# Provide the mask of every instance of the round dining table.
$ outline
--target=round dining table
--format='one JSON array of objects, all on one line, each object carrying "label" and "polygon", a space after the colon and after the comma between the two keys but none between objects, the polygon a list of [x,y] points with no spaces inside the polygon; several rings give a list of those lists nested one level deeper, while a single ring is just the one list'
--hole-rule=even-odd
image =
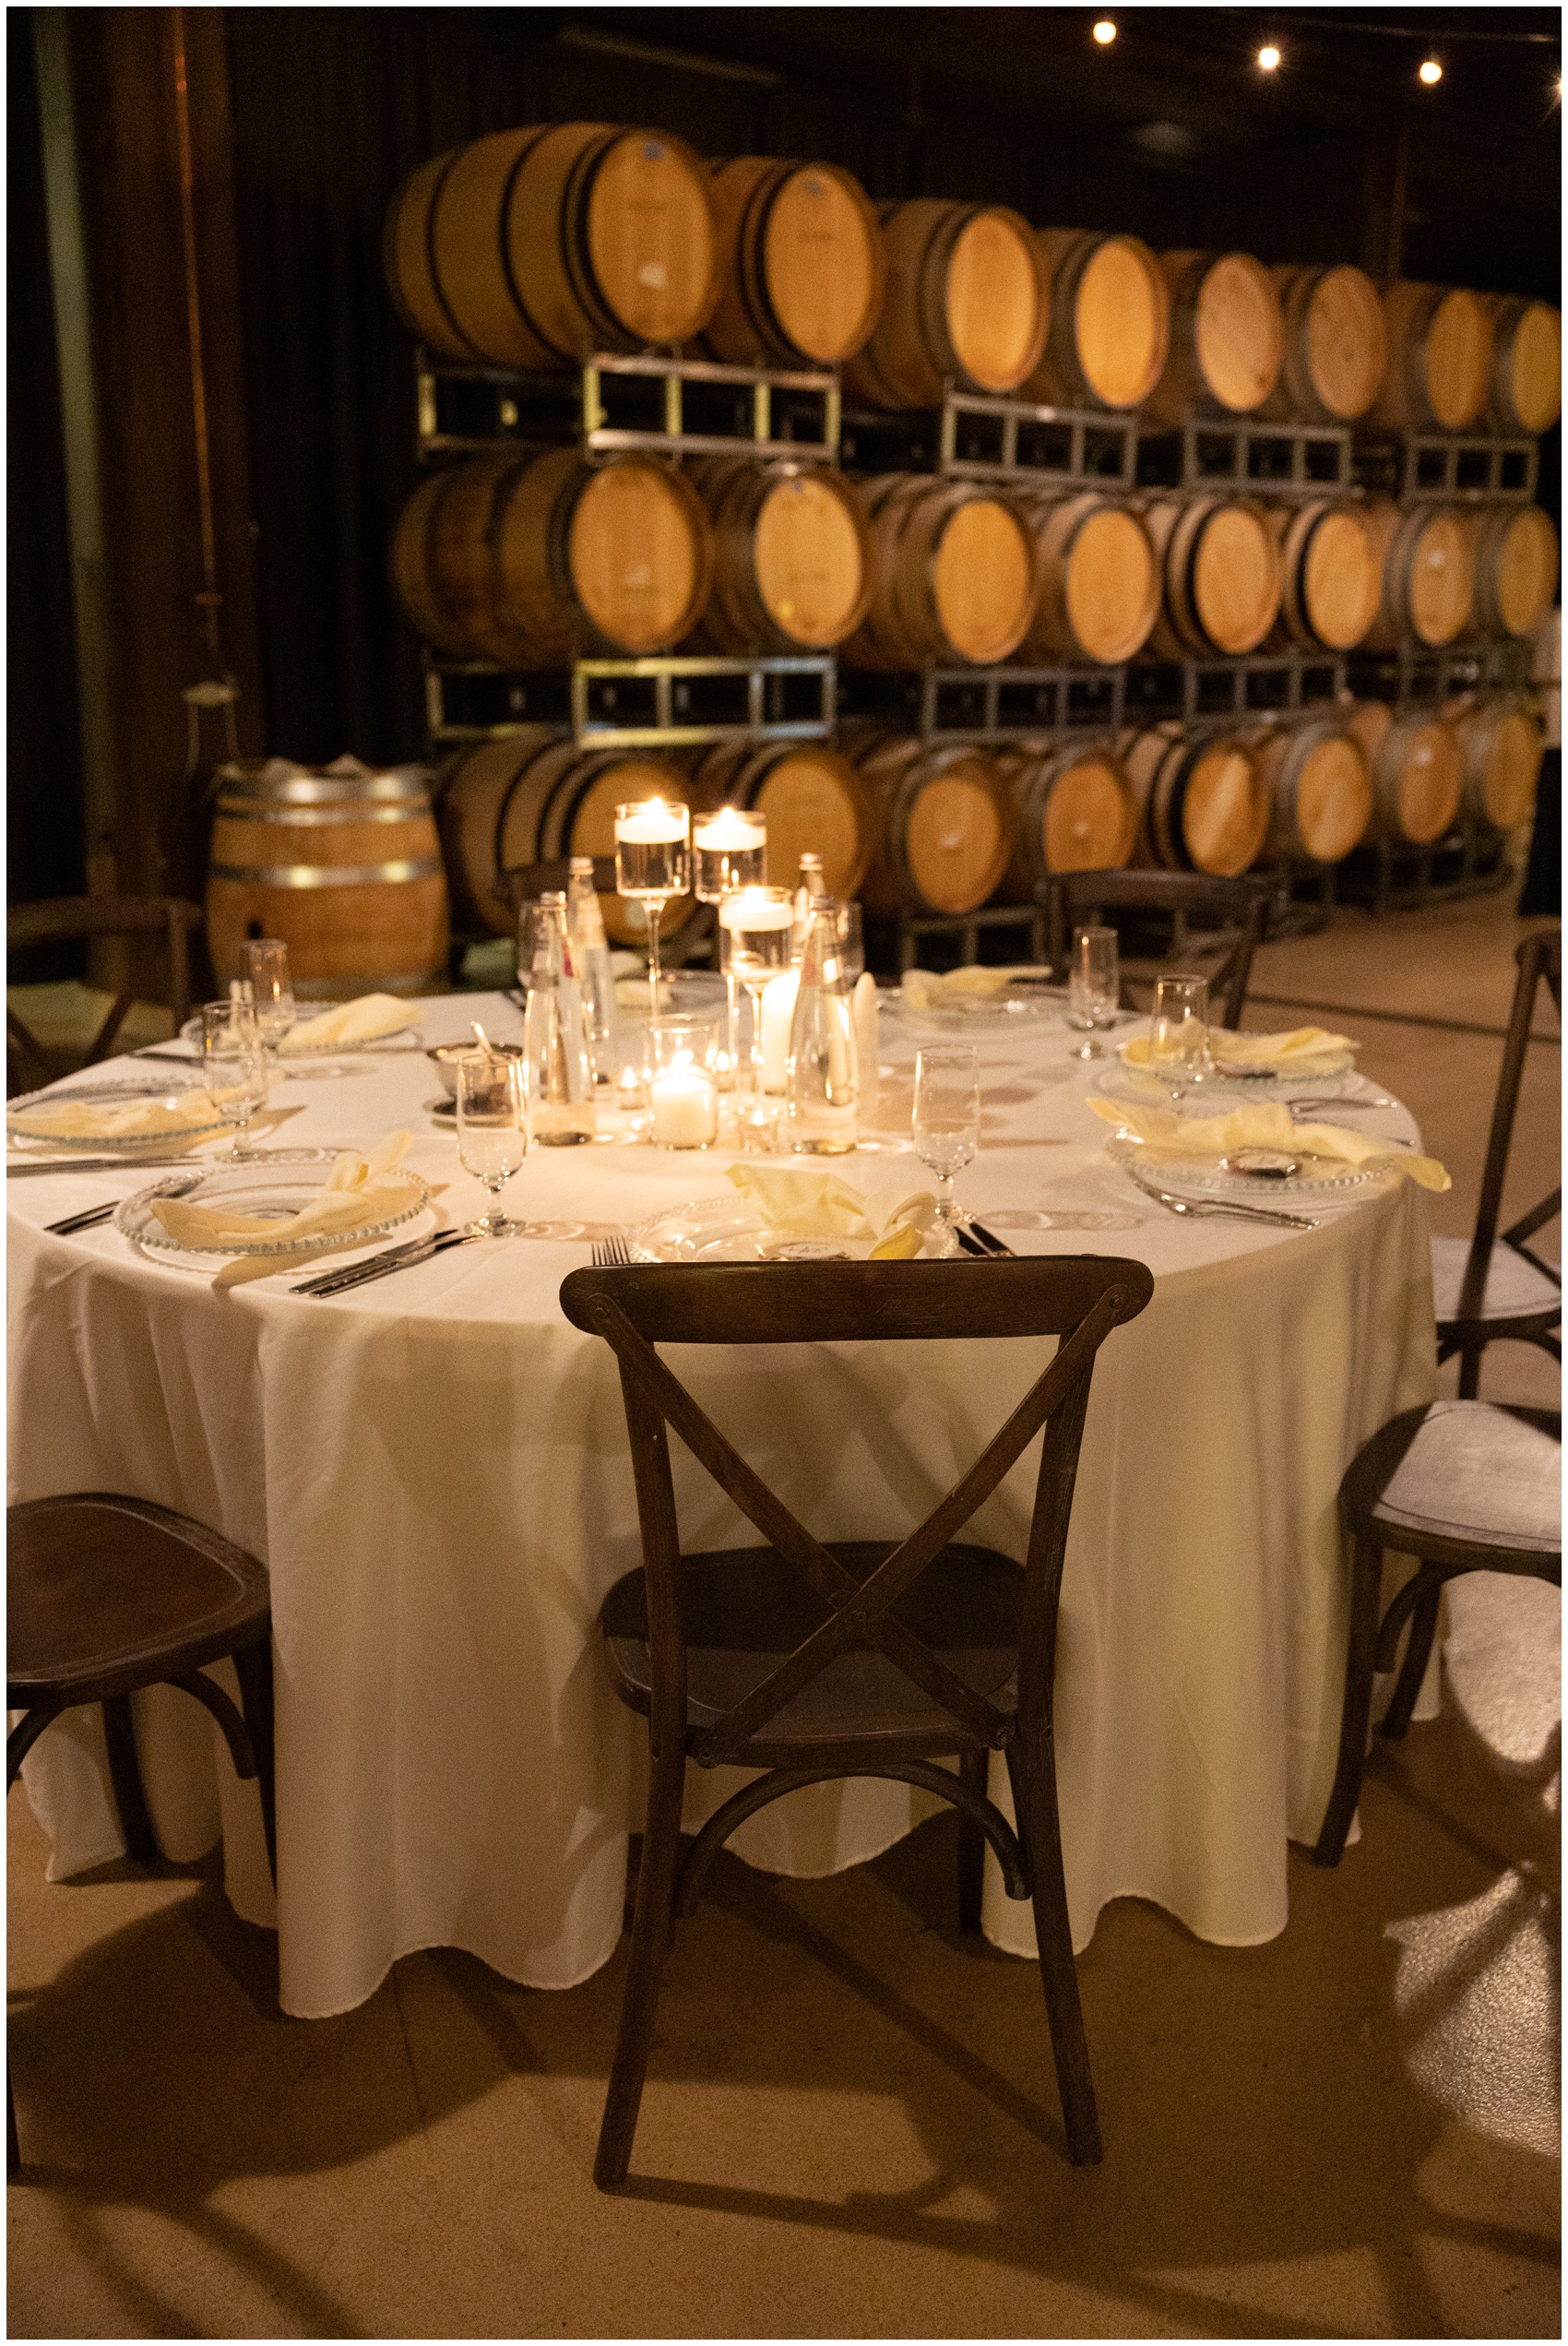
[{"label": "round dining table", "polygon": [[[371,1995],[400,1956],[433,1946],[466,1948],[516,1983],[565,1989],[608,1960],[622,1932],[628,1835],[640,1828],[643,1729],[611,1692],[595,1619],[605,1592],[641,1558],[632,1471],[613,1357],[563,1317],[557,1292],[600,1236],[728,1190],[729,1152],[659,1149],[607,1110],[598,1145],[533,1148],[502,1199],[505,1213],[577,1233],[473,1241],[333,1298],[298,1293],[309,1263],[232,1286],[133,1243],[110,1221],[71,1236],[44,1226],[158,1178],[133,1163],[9,1180],[10,1497],[116,1491],[180,1509],[255,1554],[269,1569],[275,1657],[278,1846],[275,1901],[254,1786],[236,1783],[207,1713],[167,1687],[135,1698],[137,1741],[154,1828],[167,1856],[189,1862],[222,1840],[228,1896],[243,1917],[279,1928],[281,2005],[302,2018],[339,2014]],[[1111,1899],[1150,1899],[1210,1943],[1254,1945],[1286,1926],[1288,1840],[1315,1839],[1335,1770],[1348,1611],[1336,1489],[1355,1450],[1389,1418],[1436,1392],[1429,1247],[1420,1197],[1403,1178],[1277,1200],[1313,1217],[1304,1232],[1234,1216],[1175,1217],[1129,1179],[1087,1100],[1118,1063],[1080,1060],[1059,1013],[976,1020],[983,1126],[957,1200],[1018,1254],[1133,1256],[1155,1273],[1153,1300],[1098,1356],[1071,1519],[1056,1667],[1059,1790],[1073,1937],[1081,1950]],[[671,1364],[744,1455],[820,1539],[886,1538],[919,1519],[973,1459],[1040,1369],[1050,1344],[1019,1341],[682,1349]],[[485,1201],[431,1103],[440,1086],[422,1046],[468,1038],[476,1015],[497,1042],[522,1032],[511,998],[467,994],[411,1004],[418,1036],[286,1068],[257,1134],[266,1149],[361,1149],[400,1128],[444,1223],[467,1223]],[[863,1780],[798,1790],[742,1826],[730,1846],[749,1864],[819,1876],[881,1852],[938,1805],[918,1788]],[[25,1765],[59,1879],[122,1853],[96,1711],[53,1723]],[[915,1052],[954,1035],[885,999],[869,1147],[830,1168],[860,1189],[931,1186],[909,1142]],[[695,1459],[672,1444],[684,1545],[702,1550],[754,1536]],[[1023,1557],[1032,1501],[1032,1447],[966,1534]],[[1009,1902],[991,1858],[983,1927],[998,1947],[1033,1953],[1029,1906]],[[741,1781],[735,1770],[689,1771],[688,1827],[695,1829]],[[1364,1085],[1354,1126],[1410,1144],[1412,1120]],[[145,1059],[92,1071],[101,1078],[164,1073]]]}]

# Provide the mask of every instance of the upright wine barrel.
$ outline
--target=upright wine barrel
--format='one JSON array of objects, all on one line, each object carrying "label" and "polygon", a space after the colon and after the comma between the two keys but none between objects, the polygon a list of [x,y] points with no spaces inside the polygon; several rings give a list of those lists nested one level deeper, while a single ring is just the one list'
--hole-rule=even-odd
[{"label": "upright wine barrel", "polygon": [[1371,422],[1396,429],[1462,431],[1477,423],[1490,394],[1492,359],[1491,325],[1481,297],[1468,291],[1401,280],[1382,295],[1388,355],[1381,391],[1368,416]]},{"label": "upright wine barrel", "polygon": [[391,566],[394,584],[414,625],[459,656],[522,667],[559,664],[590,644],[635,657],[665,649],[691,631],[706,603],[712,577],[712,534],[700,500],[685,477],[650,458],[628,454],[594,467],[565,447],[540,456],[485,455],[452,468],[416,489],[395,532]]},{"label": "upright wine barrel", "polygon": [[1555,307],[1526,298],[1486,297],[1491,336],[1492,362],[1490,404],[1491,423],[1499,433],[1538,435],[1549,430],[1561,413],[1562,316]]},{"label": "upright wine barrel", "polygon": [[1281,303],[1284,324],[1284,348],[1280,378],[1267,403],[1266,413],[1326,423],[1350,423],[1366,414],[1377,398],[1386,362],[1386,337],[1383,311],[1376,286],[1359,268],[1345,264],[1330,267],[1276,267],[1269,273]]},{"label": "upright wine barrel", "polygon": [[1474,827],[1506,832],[1526,824],[1532,816],[1544,746],[1544,732],[1538,718],[1528,704],[1513,696],[1485,697],[1451,718],[1457,742],[1462,772],[1460,806]]},{"label": "upright wine barrel", "polygon": [[1363,700],[1347,712],[1347,720],[1362,746],[1373,801],[1367,838],[1426,846],[1453,829],[1460,804],[1462,771],[1458,741],[1452,728],[1437,717],[1420,710],[1398,716],[1384,703]]},{"label": "upright wine barrel", "polygon": [[1110,741],[1051,745],[1023,744],[995,756],[1014,797],[1014,844],[1001,892],[1005,900],[1027,903],[1035,900],[1037,888],[1053,874],[1118,868],[1129,863],[1137,843],[1141,811],[1134,787]]},{"label": "upright wine barrel", "polygon": [[1330,709],[1296,723],[1265,727],[1248,743],[1257,773],[1269,797],[1271,810],[1265,849],[1271,854],[1324,865],[1336,863],[1360,844],[1372,817],[1372,801],[1365,755],[1360,740],[1340,713]]},{"label": "upright wine barrel", "polygon": [[866,345],[844,366],[844,388],[849,399],[884,409],[939,406],[949,377],[966,390],[1000,395],[1012,392],[1030,375],[1040,355],[1048,325],[1048,291],[1034,234],[1021,216],[1004,208],[918,199],[882,207],[887,274],[880,317]]},{"label": "upright wine barrel", "polygon": [[851,731],[842,744],[877,800],[879,817],[875,848],[861,887],[865,906],[877,913],[909,910],[950,913],[968,912],[987,901],[1004,875],[1011,851],[1013,819],[1011,794],[995,759],[985,751],[963,745],[932,749],[916,737],[862,736]]},{"label": "upright wine barrel", "polygon": [[1033,532],[1039,583],[1038,598],[1019,651],[1024,659],[1087,661],[1113,664],[1130,660],[1144,647],[1158,615],[1161,592],[1160,566],[1150,536],[1140,516],[1122,499],[1093,490],[1069,494],[1025,494],[1018,500]]},{"label": "upright wine barrel", "polygon": [[880,315],[886,272],[882,232],[875,210],[856,178],[837,165],[747,157],[715,163],[710,187],[717,228],[721,291],[704,337],[715,358],[732,364],[815,367],[838,363],[853,355],[868,339]]},{"label": "upright wine barrel", "polygon": [[1037,402],[1121,411],[1139,408],[1151,396],[1165,366],[1170,332],[1170,292],[1156,255],[1136,237],[1075,231],[1044,230],[1036,232],[1049,290],[1049,329],[1039,363],[1018,389],[1020,398]]},{"label": "upright wine barrel", "polygon": [[571,373],[591,351],[683,341],[702,330],[719,297],[718,241],[706,166],[682,140],[663,132],[572,122],[493,133],[421,165],[392,198],[384,233],[384,266],[394,302],[410,330],[438,356],[540,373]]},{"label": "upright wine barrel", "polygon": [[744,743],[719,744],[701,759],[694,777],[694,800],[706,807],[729,803],[762,814],[767,824],[766,869],[772,885],[793,886],[803,852],[821,855],[826,892],[846,899],[857,896],[875,844],[881,811],[877,795],[846,756],[816,743],[769,744],[759,749]]},{"label": "upright wine barrel", "polygon": [[426,768],[414,766],[375,771],[349,756],[319,769],[279,760],[227,764],[218,773],[207,891],[208,940],[219,982],[245,975],[244,947],[248,936],[274,936],[288,945],[295,992],[304,998],[345,998],[368,991],[413,993],[445,973],[449,935],[446,885]]},{"label": "upright wine barrel", "polygon": [[1480,510],[1474,518],[1474,619],[1483,633],[1531,640],[1552,604],[1558,576],[1559,551],[1556,532],[1549,516],[1538,506],[1501,505]]},{"label": "upright wine barrel", "polygon": [[1377,615],[1382,593],[1382,572],[1378,554],[1360,504],[1347,497],[1326,496],[1268,508],[1280,554],[1284,578],[1279,620],[1285,636],[1303,647],[1343,653],[1362,641]]},{"label": "upright wine barrel", "polygon": [[865,620],[843,649],[847,666],[900,670],[935,661],[989,664],[1006,659],[1025,637],[1036,601],[1037,570],[1033,539],[1023,510],[1008,495],[976,483],[907,473],[877,476],[861,484],[873,536],[873,589]]},{"label": "upright wine barrel", "polygon": [[1183,497],[1175,494],[1153,497],[1143,506],[1143,517],[1161,564],[1164,606],[1149,638],[1152,648],[1169,657],[1211,654],[1238,655],[1255,649],[1271,632],[1278,613],[1282,586],[1281,560],[1266,510],[1253,500],[1213,493]]},{"label": "upright wine barrel", "polygon": [[691,476],[711,521],[714,542],[714,582],[701,634],[719,650],[742,655],[762,651],[809,652],[830,649],[849,636],[864,616],[873,591],[870,533],[860,493],[837,470],[818,463],[759,465],[719,458],[691,468]]},{"label": "upright wine barrel", "polygon": [[1261,407],[1274,390],[1284,358],[1285,330],[1279,297],[1267,270],[1249,254],[1235,252],[1218,255],[1179,250],[1160,256],[1171,297],[1170,348],[1159,380],[1146,405],[1153,421],[1176,424],[1190,414],[1235,415],[1250,413]]},{"label": "upright wine barrel", "polygon": [[1231,727],[1186,732],[1173,720],[1122,735],[1115,747],[1140,804],[1143,816],[1136,860],[1167,868],[1231,877],[1245,872],[1262,852],[1272,817],[1272,804],[1243,735]]},{"label": "upright wine barrel", "polygon": [[1386,498],[1373,498],[1363,508],[1383,576],[1379,613],[1363,640],[1372,649],[1391,649],[1413,637],[1433,649],[1455,641],[1469,624],[1474,600],[1473,530],[1462,509],[1423,504],[1405,511]]},{"label": "upright wine barrel", "polygon": [[[614,808],[620,804],[657,797],[690,804],[694,793],[687,775],[669,761],[638,752],[580,751],[573,743],[532,735],[487,743],[457,755],[444,768],[439,782],[438,816],[456,914],[462,924],[509,935],[516,927],[515,910],[498,885],[501,873],[534,863],[571,855],[606,855],[614,850]],[[600,895],[608,936],[615,945],[636,946],[646,941],[639,912],[612,892]],[[669,902],[661,918],[661,934],[672,933],[692,910],[688,899]]]}]

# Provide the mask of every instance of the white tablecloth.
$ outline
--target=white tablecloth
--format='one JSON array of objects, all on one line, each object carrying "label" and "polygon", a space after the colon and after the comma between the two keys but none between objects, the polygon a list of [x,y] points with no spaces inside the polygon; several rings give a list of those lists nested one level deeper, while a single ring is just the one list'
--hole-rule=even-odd
[{"label": "white tablecloth", "polygon": [[[188,1511],[268,1563],[276,1643],[280,1970],[283,2007],[306,2018],[350,2009],[410,1950],[457,1945],[529,1985],[568,1987],[608,1959],[621,1929],[626,1834],[639,1825],[641,1725],[611,1695],[597,1646],[596,1608],[640,1553],[619,1387],[608,1349],[566,1325],[555,1299],[587,1244],[518,1241],[468,1246],[332,1303],[291,1296],[297,1271],[219,1293],[206,1277],[136,1255],[112,1226],[62,1239],[41,1225],[145,1181],[130,1171],[10,1182],[11,1497],[113,1489]],[[1064,1033],[1051,1027],[984,1047],[985,1145],[959,1187],[972,1211],[1040,1207],[1112,1222],[1010,1235],[1021,1252],[1131,1254],[1156,1272],[1154,1301],[1099,1356],[1068,1550],[1058,1664],[1058,1746],[1067,1878],[1076,1945],[1116,1896],[1151,1898],[1214,1943],[1261,1942],[1286,1923],[1286,1839],[1315,1837],[1334,1770],[1347,1614],[1334,1494],[1348,1459],[1384,1420],[1434,1392],[1432,1316],[1423,1207],[1408,1183],[1362,1189],[1301,1236],[1232,1220],[1172,1221],[1110,1165]],[[693,1389],[819,1537],[894,1532],[932,1504],[1040,1368],[1046,1346],[950,1344],[676,1354]],[[223,1829],[230,1896],[251,1920],[274,1918],[253,1788],[235,1786],[205,1715],[174,1691],[137,1701],[154,1823],[171,1856],[193,1857]],[[421,1106],[435,1090],[424,1058],[371,1055],[344,1076],[294,1077],[273,1093],[274,1144],[361,1143],[403,1124],[447,1219],[468,1220],[480,1194]],[[723,1187],[724,1157],[602,1147],[534,1151],[505,1197],[509,1212],[620,1224]],[[885,1848],[934,1804],[901,1785],[863,1783],[803,1791],[747,1823],[731,1846],[765,1868],[821,1875]],[[27,1764],[30,1792],[53,1840],[56,1877],[120,1853],[95,1713],[52,1725]],[[697,1548],[754,1536],[677,1444],[683,1537]],[[1031,1495],[1031,1455],[976,1518],[972,1535],[1022,1556]],[[426,1042],[458,1038],[476,1009],[497,1039],[518,1031],[518,1014],[497,996],[420,1005]],[[998,1944],[1030,1951],[1028,1909],[1005,1900],[992,1865],[985,1925]],[[694,1771],[689,1823],[709,1814],[739,1779]],[[918,1035],[885,1019],[883,1057],[906,1085]],[[918,1165],[883,1155],[843,1165],[868,1188]],[[1401,1110],[1380,1128],[1413,1135]]]}]

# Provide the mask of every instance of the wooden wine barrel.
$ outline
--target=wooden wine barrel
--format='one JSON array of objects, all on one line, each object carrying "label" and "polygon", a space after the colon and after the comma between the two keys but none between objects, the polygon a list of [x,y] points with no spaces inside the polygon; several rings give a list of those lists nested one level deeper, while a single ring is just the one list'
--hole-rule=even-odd
[{"label": "wooden wine barrel", "polygon": [[1012,846],[1013,815],[1011,793],[993,756],[968,745],[931,749],[916,737],[863,735],[850,730],[840,742],[876,798],[879,816],[875,847],[861,887],[866,909],[885,913],[908,909],[956,914],[975,910],[992,895],[1006,869]]},{"label": "wooden wine barrel", "polygon": [[1265,847],[1268,853],[1323,865],[1336,863],[1360,844],[1372,817],[1372,801],[1365,754],[1360,740],[1338,710],[1326,710],[1296,723],[1265,727],[1247,743],[1260,780],[1268,794],[1271,811]]},{"label": "wooden wine barrel", "polygon": [[1469,625],[1474,601],[1473,528],[1462,509],[1423,504],[1405,511],[1386,498],[1372,498],[1364,506],[1365,518],[1383,577],[1378,613],[1363,640],[1370,649],[1391,650],[1412,637],[1437,649],[1455,640]]},{"label": "wooden wine barrel", "polygon": [[278,760],[228,764],[218,770],[207,890],[207,938],[219,983],[245,975],[244,943],[251,936],[277,937],[288,945],[294,990],[303,998],[345,998],[368,991],[413,993],[445,974],[449,937],[446,884],[426,768],[413,766],[377,771],[346,757],[320,769]]},{"label": "wooden wine barrel", "polygon": [[1557,582],[1559,560],[1557,535],[1550,517],[1538,506],[1503,505],[1479,510],[1473,518],[1474,620],[1480,632],[1531,640],[1552,604]]},{"label": "wooden wine barrel", "polygon": [[1329,423],[1351,423],[1366,414],[1377,398],[1387,359],[1384,317],[1376,286],[1360,268],[1343,263],[1330,268],[1277,267],[1268,272],[1281,301],[1285,338],[1280,378],[1265,407],[1266,414]]},{"label": "wooden wine barrel", "polygon": [[[613,854],[615,806],[655,797],[690,804],[694,793],[686,773],[668,760],[639,752],[580,751],[572,742],[536,734],[491,742],[460,753],[442,769],[436,810],[458,924],[509,935],[517,926],[514,908],[497,883],[505,871],[559,857]],[[612,892],[600,895],[607,935],[617,946],[641,946],[646,940],[640,911]],[[689,898],[668,903],[660,919],[660,935],[672,934],[692,911]]]},{"label": "wooden wine barrel", "polygon": [[994,755],[1014,797],[1014,847],[1000,893],[1005,901],[1034,902],[1038,887],[1053,874],[1118,868],[1129,863],[1137,843],[1141,814],[1137,794],[1110,740],[1043,746],[1026,744]]},{"label": "wooden wine barrel", "polygon": [[1388,355],[1382,387],[1367,420],[1394,429],[1462,431],[1476,423],[1489,398],[1492,362],[1491,325],[1481,298],[1473,292],[1400,280],[1382,295]]},{"label": "wooden wine barrel", "polygon": [[992,663],[1006,659],[1024,638],[1037,598],[1037,567],[1033,539],[1023,509],[1005,494],[971,482],[893,473],[860,484],[872,531],[873,592],[863,623],[843,646],[845,665],[898,671],[931,661]]},{"label": "wooden wine barrel", "polygon": [[1231,727],[1188,733],[1173,720],[1121,736],[1114,746],[1141,807],[1142,822],[1135,861],[1174,870],[1197,871],[1218,876],[1236,876],[1247,870],[1262,851],[1272,816],[1271,800],[1242,735]]},{"label": "wooden wine barrel", "polygon": [[886,273],[882,232],[875,210],[856,178],[837,165],[749,157],[715,163],[710,186],[717,230],[721,292],[704,337],[715,358],[732,364],[813,367],[840,363],[863,346],[880,316]]},{"label": "wooden wine barrel", "polygon": [[403,184],[389,207],[382,247],[387,282],[404,324],[436,355],[539,373],[569,373],[595,350],[625,351],[686,339],[701,331],[719,296],[718,241],[706,166],[683,142],[663,132],[570,122],[493,133],[424,163]]},{"label": "wooden wine barrel", "polygon": [[1280,551],[1283,577],[1279,625],[1286,637],[1307,648],[1346,652],[1362,640],[1377,616],[1382,592],[1382,569],[1360,505],[1348,497],[1325,496],[1269,507],[1269,518]]},{"label": "wooden wine barrel", "polygon": [[837,469],[816,463],[759,465],[720,458],[691,468],[691,476],[711,521],[714,542],[714,583],[700,633],[717,649],[740,655],[762,651],[798,652],[828,649],[850,635],[865,614],[873,590],[870,532],[860,493]]},{"label": "wooden wine barrel", "polygon": [[1057,659],[1121,663],[1140,651],[1158,616],[1161,590],[1160,566],[1146,526],[1125,500],[1093,490],[1072,494],[1022,495],[1018,502],[1033,531],[1039,582],[1038,598],[1018,655],[1043,662]]},{"label": "wooden wine barrel", "polygon": [[1418,710],[1398,716],[1384,703],[1363,700],[1346,712],[1347,721],[1363,746],[1373,804],[1366,837],[1425,846],[1452,831],[1461,800],[1462,769],[1458,741],[1452,728],[1438,717]]},{"label": "wooden wine barrel", "polygon": [[1544,749],[1544,731],[1538,716],[1528,704],[1513,696],[1485,697],[1452,718],[1461,765],[1460,805],[1464,815],[1478,828],[1507,832],[1530,822]]},{"label": "wooden wine barrel", "polygon": [[719,744],[704,756],[694,774],[694,801],[707,807],[730,803],[763,814],[767,825],[766,868],[772,885],[793,886],[803,852],[821,855],[826,892],[844,899],[857,896],[875,843],[882,811],[876,794],[847,756],[818,743],[774,743],[760,748],[742,743]]},{"label": "wooden wine barrel", "polygon": [[881,316],[867,343],[844,367],[846,396],[881,409],[939,406],[948,378],[968,391],[1001,395],[1015,391],[1039,362],[1048,325],[1048,291],[1034,233],[1020,215],[1004,208],[919,198],[881,208],[887,271]]},{"label": "wooden wine barrel", "polygon": [[1170,348],[1160,378],[1146,405],[1153,421],[1176,424],[1191,414],[1232,415],[1250,413],[1261,407],[1274,390],[1284,358],[1285,330],[1279,297],[1265,267],[1246,253],[1214,254],[1181,251],[1160,256],[1171,297]]},{"label": "wooden wine barrel", "polygon": [[1163,607],[1149,638],[1152,648],[1169,657],[1211,654],[1238,655],[1253,650],[1267,637],[1277,617],[1282,589],[1281,561],[1266,510],[1253,500],[1213,493],[1185,497],[1172,494],[1153,497],[1143,506],[1143,517],[1161,564]]},{"label": "wooden wine barrel", "polygon": [[452,468],[415,491],[393,537],[392,580],[414,625],[422,630],[434,613],[442,625],[434,640],[460,656],[519,667],[558,664],[594,645],[632,656],[664,650],[692,630],[707,601],[712,578],[712,534],[701,503],[687,479],[651,458],[628,454],[592,467],[566,447],[540,456],[485,455]]},{"label": "wooden wine barrel", "polygon": [[1489,420],[1498,433],[1538,435],[1550,429],[1561,413],[1562,316],[1559,310],[1528,298],[1484,297],[1491,331],[1492,362]]},{"label": "wooden wine barrel", "polygon": [[1122,411],[1141,407],[1153,392],[1167,361],[1170,327],[1170,290],[1156,255],[1135,236],[1045,229],[1036,232],[1049,291],[1049,331],[1039,364],[1019,387],[1018,397],[1034,402]]}]

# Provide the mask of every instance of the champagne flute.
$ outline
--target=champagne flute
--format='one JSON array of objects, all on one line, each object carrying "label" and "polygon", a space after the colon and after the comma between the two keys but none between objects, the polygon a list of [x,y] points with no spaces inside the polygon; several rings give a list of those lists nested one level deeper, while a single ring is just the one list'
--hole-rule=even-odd
[{"label": "champagne flute", "polygon": [[978,1056],[974,1046],[946,1046],[921,1049],[917,1057],[912,1127],[915,1154],[938,1178],[937,1217],[940,1254],[949,1257],[957,1251],[953,1185],[955,1174],[972,1160],[979,1148],[980,1114]]},{"label": "champagne flute", "polygon": [[249,940],[244,947],[258,1029],[264,1046],[277,1055],[297,1019],[287,945],[279,939],[265,938]]},{"label": "champagne flute", "polygon": [[1174,1097],[1181,1098],[1187,1089],[1201,1084],[1209,1072],[1207,980],[1182,974],[1164,974],[1156,979],[1149,1040],[1149,1070],[1169,1087]]},{"label": "champagne flute", "polygon": [[[521,1066],[515,1057],[477,1051],[462,1055],[457,1066],[456,1119],[460,1161],[467,1171],[481,1183],[489,1198],[498,1199],[505,1184],[523,1164],[527,1150],[527,1126]],[[528,1226],[509,1221],[495,1208],[489,1208],[467,1226],[469,1236],[502,1237],[525,1233]]]},{"label": "champagne flute", "polygon": [[728,934],[728,961],[731,971],[752,997],[752,1024],[749,1084],[754,1113],[761,1111],[763,1090],[763,994],[771,980],[790,967],[794,911],[793,893],[787,888],[752,887],[723,897],[718,909],[720,925]]},{"label": "champagne flute", "polygon": [[1068,984],[1068,1021],[1086,1039],[1069,1055],[1087,1062],[1104,1056],[1094,1031],[1114,1025],[1120,995],[1119,950],[1116,930],[1106,927],[1081,927],[1075,929]]},{"label": "champagne flute", "polygon": [[208,1090],[220,1115],[235,1128],[235,1140],[226,1154],[228,1162],[246,1161],[257,1153],[245,1144],[253,1113],[267,1102],[268,1085],[266,1054],[253,1006],[238,998],[203,1005],[203,1054]]},{"label": "champagne flute", "polygon": [[[695,868],[695,892],[699,901],[719,905],[725,896],[743,887],[762,885],[765,881],[766,828],[765,816],[730,805],[696,819],[693,831]],[[729,1081],[735,1082],[738,1075],[737,979],[729,962],[729,932],[719,923],[719,966],[726,986],[727,1017],[725,1040]]]},{"label": "champagne flute", "polygon": [[647,935],[651,1015],[657,1018],[659,1008],[659,923],[666,902],[686,893],[690,884],[690,808],[683,803],[655,800],[616,806],[614,819],[617,894],[642,904]]}]

